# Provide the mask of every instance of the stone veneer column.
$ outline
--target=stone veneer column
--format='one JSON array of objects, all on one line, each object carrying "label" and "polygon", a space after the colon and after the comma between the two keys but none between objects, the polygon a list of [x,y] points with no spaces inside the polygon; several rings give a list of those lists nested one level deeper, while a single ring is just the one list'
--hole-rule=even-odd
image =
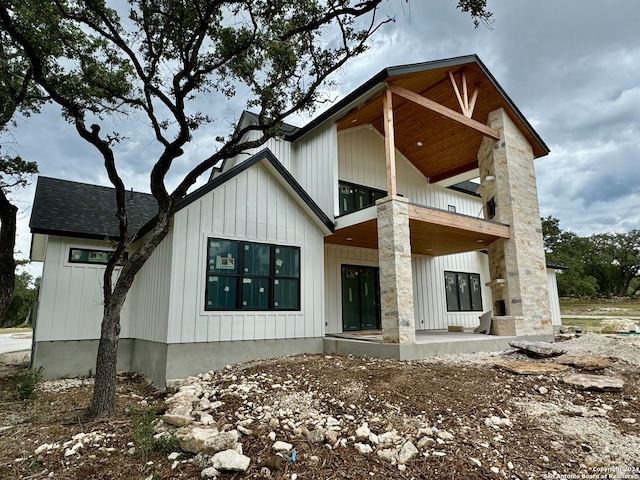
[{"label": "stone veneer column", "polygon": [[[532,147],[504,110],[501,108],[489,114],[488,125],[500,131],[502,140],[495,141],[485,137],[478,153],[478,159],[482,186],[480,191],[485,207],[485,217],[488,218],[487,201],[493,198],[495,202],[495,214],[493,220],[510,225],[511,239],[499,239],[488,246],[491,280],[490,285],[494,303],[494,315],[492,323],[492,333],[499,335],[548,335],[553,333],[542,233],[533,158]],[[498,301],[504,301],[505,315],[498,316]]]},{"label": "stone veneer column", "polygon": [[410,235],[408,209],[408,200],[402,197],[394,196],[389,196],[377,201],[377,219],[381,307],[383,342],[388,343],[415,343],[415,329]]}]

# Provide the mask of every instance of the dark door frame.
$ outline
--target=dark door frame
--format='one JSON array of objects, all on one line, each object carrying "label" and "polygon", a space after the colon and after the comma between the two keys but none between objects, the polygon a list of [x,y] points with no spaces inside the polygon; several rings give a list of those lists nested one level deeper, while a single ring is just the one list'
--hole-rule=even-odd
[{"label": "dark door frame", "polygon": [[[341,274],[340,278],[341,282],[341,287],[340,291],[342,300],[341,305],[341,309],[342,327],[343,331],[379,330],[381,327],[381,313],[380,296],[379,273],[379,267],[369,265],[341,264]],[[357,269],[358,284],[359,306],[358,312],[359,316],[358,320],[359,328],[346,328],[344,296],[345,280],[345,269]],[[366,269],[370,270],[374,272],[375,295],[374,293],[376,312],[375,326],[363,327],[362,288],[362,270]]]}]

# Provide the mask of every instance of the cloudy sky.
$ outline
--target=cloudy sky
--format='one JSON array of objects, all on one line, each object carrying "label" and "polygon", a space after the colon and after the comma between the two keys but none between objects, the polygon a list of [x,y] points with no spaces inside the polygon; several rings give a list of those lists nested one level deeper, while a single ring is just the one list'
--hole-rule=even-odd
[{"label": "cloudy sky", "polygon": [[[338,95],[345,95],[387,66],[420,62],[476,53],[551,149],[550,154],[537,160],[536,167],[541,213],[559,218],[562,228],[584,236],[602,232],[621,232],[640,228],[640,26],[640,0],[489,0],[489,9],[495,14],[492,29],[481,26],[475,30],[469,17],[455,9],[456,0],[388,0],[381,13],[395,16],[396,21],[378,33],[369,51],[346,66],[336,78]],[[39,116],[19,120],[18,128],[12,132],[13,149],[27,159],[39,162],[41,174],[59,178],[109,185],[98,154],[80,140],[70,125],[61,120],[57,109],[52,107]],[[147,192],[152,143],[137,133],[142,123],[117,121],[116,125],[130,138],[120,148],[120,167],[128,187]],[[207,103],[220,119],[194,148],[203,153],[210,149],[215,136],[228,131],[230,123],[239,116],[244,106],[243,101],[221,104],[212,98]],[[29,254],[28,220],[34,190],[31,186],[14,197],[21,209],[17,248],[23,258]],[[188,165],[186,155],[176,167],[176,175]],[[301,126],[306,120],[294,117],[290,122]],[[5,147],[9,139],[1,138]]]}]

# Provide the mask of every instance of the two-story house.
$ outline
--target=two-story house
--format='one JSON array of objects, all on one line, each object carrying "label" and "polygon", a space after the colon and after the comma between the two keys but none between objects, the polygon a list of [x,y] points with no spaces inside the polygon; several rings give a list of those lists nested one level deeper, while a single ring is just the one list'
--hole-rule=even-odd
[{"label": "two-story house", "polygon": [[[559,323],[553,273],[546,272],[533,160],[548,153],[548,148],[476,55],[385,69],[303,128],[286,127],[284,136],[270,140],[260,151],[248,151],[214,170],[207,184],[185,197],[177,207],[170,232],[136,278],[123,309],[118,369],[141,371],[158,384],[237,361],[288,354],[339,351],[336,335],[370,330],[380,331],[386,356],[393,348],[399,358],[409,358],[417,333],[478,325],[482,312],[491,312],[491,334],[549,339],[553,332],[552,317]],[[93,372],[102,315],[101,279],[111,248],[107,238],[117,236],[112,188],[39,177],[32,214],[32,259],[44,263],[34,343],[34,361],[50,377]],[[129,213],[133,228],[143,227],[155,214],[155,200],[149,195],[131,191]],[[255,115],[244,113],[239,124],[256,121]]]}]

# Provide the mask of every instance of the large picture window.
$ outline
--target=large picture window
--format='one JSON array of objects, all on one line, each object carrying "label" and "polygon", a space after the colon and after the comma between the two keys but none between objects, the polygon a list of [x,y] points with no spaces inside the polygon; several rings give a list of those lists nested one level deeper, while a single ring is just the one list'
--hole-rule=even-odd
[{"label": "large picture window", "polygon": [[300,251],[298,247],[282,246],[208,238],[206,295],[205,310],[300,310]]},{"label": "large picture window", "polygon": [[447,308],[447,312],[482,311],[482,296],[480,278],[480,274],[444,271],[444,276]]}]

